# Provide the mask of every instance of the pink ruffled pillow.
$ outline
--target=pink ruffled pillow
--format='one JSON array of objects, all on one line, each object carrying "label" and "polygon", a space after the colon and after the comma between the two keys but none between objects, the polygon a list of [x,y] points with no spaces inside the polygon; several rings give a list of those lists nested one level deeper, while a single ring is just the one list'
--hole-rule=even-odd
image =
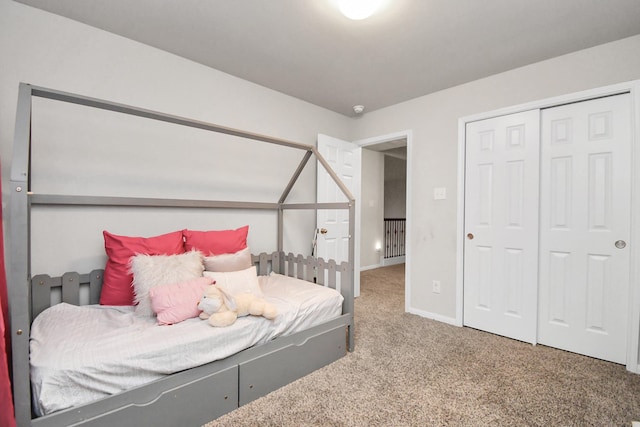
[{"label": "pink ruffled pillow", "polygon": [[214,283],[215,279],[208,277],[201,277],[184,282],[178,283],[151,288],[149,294],[151,301],[151,306],[153,310],[157,315],[158,324],[163,325],[168,325],[177,323],[190,318],[198,317],[200,312],[197,307],[206,287]]}]

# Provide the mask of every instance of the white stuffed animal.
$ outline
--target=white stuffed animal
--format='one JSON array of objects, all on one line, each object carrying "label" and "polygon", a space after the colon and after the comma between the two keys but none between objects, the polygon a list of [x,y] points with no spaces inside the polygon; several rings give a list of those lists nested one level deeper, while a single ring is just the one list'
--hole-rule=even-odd
[{"label": "white stuffed animal", "polygon": [[229,326],[235,322],[237,318],[248,315],[261,316],[271,320],[277,317],[277,310],[275,306],[262,298],[250,293],[242,293],[235,295],[230,295],[221,286],[215,285],[210,285],[205,290],[203,297],[198,305],[198,309],[202,310],[199,316],[202,319],[208,319],[210,325],[217,327]]}]

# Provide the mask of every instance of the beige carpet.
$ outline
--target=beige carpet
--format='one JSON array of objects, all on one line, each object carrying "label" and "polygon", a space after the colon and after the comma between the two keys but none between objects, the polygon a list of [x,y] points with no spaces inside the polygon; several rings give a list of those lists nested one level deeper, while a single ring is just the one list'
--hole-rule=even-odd
[{"label": "beige carpet", "polygon": [[362,272],[361,296],[356,299],[356,322],[355,351],[336,362],[210,423],[206,427],[223,426],[631,426],[631,421],[640,419],[640,375],[628,373],[623,366],[538,345],[534,346],[468,328],[461,328],[404,313],[404,264]]}]

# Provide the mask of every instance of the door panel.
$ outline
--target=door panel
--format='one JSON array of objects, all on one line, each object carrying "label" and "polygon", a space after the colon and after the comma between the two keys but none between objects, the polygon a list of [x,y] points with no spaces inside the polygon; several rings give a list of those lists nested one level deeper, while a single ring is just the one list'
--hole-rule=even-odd
[{"label": "door panel", "polygon": [[529,196],[538,194],[539,171],[539,111],[535,110],[466,124],[465,233],[468,237],[465,241],[464,258],[464,325],[532,343],[536,342],[538,198]]},{"label": "door panel", "polygon": [[630,153],[630,102],[628,93],[546,109],[542,113],[540,228],[540,305],[538,341],[543,344],[619,363],[626,363],[627,307],[629,279],[629,248],[616,248],[615,242],[621,240],[628,243],[630,236]]},{"label": "door panel", "polygon": [[[356,199],[356,217],[359,213],[359,204],[361,161],[361,148],[355,144],[325,135],[318,134],[318,150]],[[317,228],[326,230],[326,234],[317,234],[317,256],[327,259],[333,259],[338,263],[348,260],[350,235],[349,234],[349,212],[345,209],[323,209],[317,211]],[[346,197],[321,164],[317,164],[317,202],[347,202]],[[357,238],[355,243],[354,276],[354,287],[357,296],[359,292],[359,242]]]}]

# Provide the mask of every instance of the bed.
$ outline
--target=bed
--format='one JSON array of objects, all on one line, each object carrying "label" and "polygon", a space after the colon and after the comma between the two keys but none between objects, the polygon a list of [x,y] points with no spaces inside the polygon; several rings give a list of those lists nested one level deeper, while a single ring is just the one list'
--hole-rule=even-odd
[{"label": "bed", "polygon": [[[315,147],[92,98],[21,84],[19,94],[12,167],[8,242],[8,282],[14,403],[18,426],[201,425],[338,359],[353,349],[353,304],[354,200],[347,188],[337,177]],[[97,319],[117,313],[132,322],[131,308],[113,308],[99,304],[104,273],[100,266],[90,272],[71,272],[55,277],[31,271],[31,208],[39,205],[86,207],[101,206],[151,208],[239,209],[268,211],[277,216],[277,247],[273,252],[251,255],[251,262],[260,278],[265,297],[278,304],[279,317],[266,332],[250,333],[256,324],[269,323],[266,319],[250,316],[240,319],[233,326],[252,336],[246,343],[202,357],[172,357],[172,352],[142,375],[119,384],[117,377],[97,377],[94,383],[109,385],[94,393],[72,390],[65,396],[63,389],[50,388],[51,384],[70,385],[72,376],[55,372],[65,357],[55,359],[49,350],[28,357],[32,348],[82,339],[64,328],[76,319]],[[206,200],[40,194],[31,191],[31,101],[34,96],[131,115],[302,150],[302,159],[278,201],[273,203]],[[316,210],[341,209],[348,212],[350,236],[348,261],[340,263],[311,256],[286,253],[283,249],[284,212],[291,210]],[[347,200],[343,203],[287,203],[287,197],[300,174],[313,156],[327,171]],[[177,347],[207,347],[202,335],[224,333],[196,318],[184,322],[182,333],[178,327]],[[76,358],[87,369],[93,368],[79,345]],[[303,295],[316,289],[323,289],[325,298],[316,301]],[[160,326],[151,321],[134,327],[173,328],[178,325]],[[135,360],[141,351],[132,349],[123,360]],[[82,379],[74,381],[95,391],[98,387]],[[288,283],[285,287],[269,285],[271,280]],[[55,318],[62,319],[57,329],[51,326]],[[122,367],[109,367],[101,370],[119,372]],[[291,292],[277,293],[290,285]],[[231,329],[225,333],[233,335],[239,331]]]}]

